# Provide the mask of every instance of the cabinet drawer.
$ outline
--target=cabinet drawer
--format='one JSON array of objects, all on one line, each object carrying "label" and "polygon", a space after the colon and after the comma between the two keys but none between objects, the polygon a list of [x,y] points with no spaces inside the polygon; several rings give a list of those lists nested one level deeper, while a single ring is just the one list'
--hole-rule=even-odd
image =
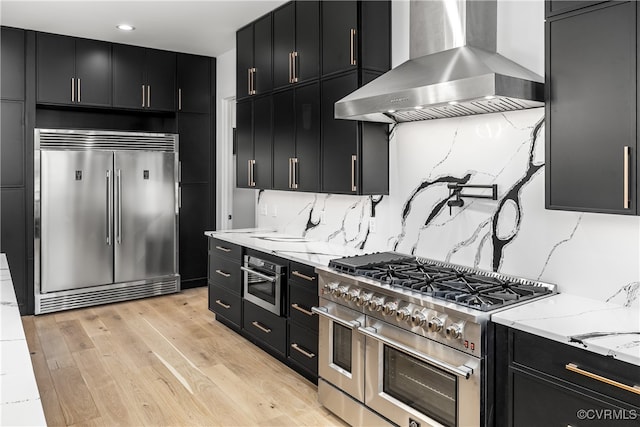
[{"label": "cabinet drawer", "polygon": [[633,405],[638,406],[638,394],[628,391],[576,372],[570,370],[566,367],[571,364],[584,371],[598,375],[607,379],[631,386],[637,385],[640,377],[640,367],[555,341],[543,338],[524,332],[512,330],[513,354],[513,362],[516,366],[521,365],[585,388],[614,398]]},{"label": "cabinet drawer", "polygon": [[286,319],[277,316],[247,301],[243,301],[243,329],[248,333],[257,339],[283,355],[285,354],[286,346]]},{"label": "cabinet drawer", "polygon": [[209,282],[222,287],[229,291],[241,296],[241,272],[239,263],[230,259],[215,255],[209,255]]},{"label": "cabinet drawer", "polygon": [[317,294],[317,286],[318,282],[317,275],[315,272],[314,267],[294,262],[291,262],[290,265],[289,280],[314,290]]},{"label": "cabinet drawer", "polygon": [[309,287],[304,287],[293,283],[289,283],[289,293],[288,298],[289,306],[288,310],[289,314],[289,319],[300,325],[308,328],[317,333],[318,329],[318,316],[311,311],[311,307],[318,305],[318,296],[314,288],[313,292]]},{"label": "cabinet drawer", "polygon": [[209,253],[213,255],[214,254],[228,258],[240,263],[242,262],[242,247],[219,239],[213,238],[209,238]]},{"label": "cabinet drawer", "polygon": [[317,333],[313,333],[308,330],[293,323],[289,323],[289,344],[287,349],[289,358],[293,360],[315,375],[317,375],[318,369],[318,337]]},{"label": "cabinet drawer", "polygon": [[209,309],[215,313],[216,317],[221,316],[231,322],[239,328],[241,324],[241,297],[233,294],[215,285],[209,284]]}]

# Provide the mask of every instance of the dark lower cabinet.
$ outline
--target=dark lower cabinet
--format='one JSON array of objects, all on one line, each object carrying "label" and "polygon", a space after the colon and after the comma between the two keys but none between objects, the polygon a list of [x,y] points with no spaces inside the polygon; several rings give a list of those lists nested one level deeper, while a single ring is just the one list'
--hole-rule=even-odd
[{"label": "dark lower cabinet", "polygon": [[637,135],[638,68],[636,62],[639,47],[637,38],[638,8],[636,2],[606,2],[597,6],[550,18],[546,23],[546,112],[546,208],[632,215],[638,213],[638,197],[637,178],[638,174]]},{"label": "dark lower cabinet", "polygon": [[240,296],[214,285],[210,284],[209,287],[209,309],[216,314],[216,320],[217,320],[237,331],[241,329],[242,315],[242,299]]},{"label": "dark lower cabinet", "polygon": [[[576,347],[498,325],[496,329],[497,358],[496,367],[496,391],[497,425],[512,426],[621,426],[636,425],[640,420],[640,402],[637,394],[615,386],[611,382],[634,386],[640,377],[640,367]],[[594,374],[610,382],[595,379],[590,374]]]},{"label": "dark lower cabinet", "polygon": [[183,289],[206,285],[207,271],[207,239],[203,232],[213,229],[212,214],[208,203],[202,201],[209,201],[211,197],[211,189],[208,183],[202,184],[181,184],[182,204],[179,219],[179,271],[181,278],[181,285]]},{"label": "dark lower cabinet", "polygon": [[242,326],[243,330],[262,345],[268,347],[269,350],[274,351],[280,356],[284,356],[286,351],[286,347],[287,325],[286,318],[280,317],[250,302],[243,300]]},{"label": "dark lower cabinet", "polygon": [[237,331],[241,330],[242,320],[242,287],[240,266],[242,261],[242,247],[209,237],[208,242],[208,250],[209,258],[208,265],[209,309],[215,313],[217,320]]}]

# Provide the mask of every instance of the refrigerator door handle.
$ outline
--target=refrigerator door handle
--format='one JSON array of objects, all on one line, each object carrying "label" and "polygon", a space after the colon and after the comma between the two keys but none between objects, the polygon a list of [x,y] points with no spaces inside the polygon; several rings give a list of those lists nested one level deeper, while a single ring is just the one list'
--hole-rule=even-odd
[{"label": "refrigerator door handle", "polygon": [[113,208],[112,204],[113,202],[113,198],[111,180],[111,170],[106,170],[106,183],[107,189],[106,193],[107,201],[107,227],[106,242],[108,246],[112,245],[112,237],[113,215]]},{"label": "refrigerator door handle", "polygon": [[116,242],[121,245],[122,221],[122,182],[121,171],[122,170],[118,169],[116,174],[117,188],[117,219],[116,217],[117,223]]}]

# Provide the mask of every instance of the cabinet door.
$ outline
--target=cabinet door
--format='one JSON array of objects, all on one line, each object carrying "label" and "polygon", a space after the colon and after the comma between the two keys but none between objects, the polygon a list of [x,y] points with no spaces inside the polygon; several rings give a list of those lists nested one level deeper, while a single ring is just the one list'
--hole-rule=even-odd
[{"label": "cabinet door", "polygon": [[361,1],[361,21],[360,30],[358,37],[360,52],[359,59],[360,61],[359,66],[364,69],[384,72],[390,69],[391,65],[391,48],[390,44],[391,38],[391,2],[387,0],[379,1]]},{"label": "cabinet door", "polygon": [[272,15],[268,15],[255,22],[254,27],[254,62],[255,72],[253,77],[254,81],[254,95],[259,95],[267,92],[271,90],[273,85],[272,80]]},{"label": "cabinet door", "polygon": [[190,113],[204,113],[208,114],[210,111],[210,87],[211,83],[210,72],[210,58],[202,56],[183,54],[177,54],[177,75],[178,97],[178,111]]},{"label": "cabinet door", "polygon": [[175,111],[176,89],[175,91],[176,79],[176,53],[151,49],[146,49],[146,70],[147,100],[146,107],[152,110],[171,111]]},{"label": "cabinet door", "polygon": [[1,102],[0,127],[0,185],[7,186],[23,187],[25,184],[24,174],[25,156],[25,145],[24,130],[25,126],[24,115],[24,102],[4,101]]},{"label": "cabinet door", "polygon": [[252,102],[251,100],[237,103],[236,108],[236,171],[237,175],[236,180],[236,187],[249,188],[249,161],[253,159],[253,143],[252,120]]},{"label": "cabinet door", "polygon": [[181,286],[185,288],[189,287],[189,281],[197,285],[206,283],[208,261],[207,252],[207,238],[204,234],[204,230],[210,230],[212,225],[211,220],[212,216],[207,203],[211,194],[211,190],[208,183],[200,184],[183,184],[181,188],[182,194],[182,206],[179,218],[179,272],[181,276]]},{"label": "cabinet door", "polygon": [[290,2],[273,12],[273,84],[274,88],[284,87],[292,84],[293,73],[291,56],[295,49],[295,15],[296,3]]},{"label": "cabinet door", "polygon": [[209,114],[200,114],[180,113],[178,117],[179,150],[183,183],[201,183],[208,182],[210,177],[210,156],[212,147],[211,138],[211,120]]},{"label": "cabinet door", "polygon": [[351,194],[357,192],[356,171],[357,162],[352,162],[352,156],[357,156],[358,128],[358,121],[334,119],[334,106],[335,102],[358,88],[357,73],[350,73],[340,77],[329,79],[322,82],[322,188],[322,192]]},{"label": "cabinet door", "polygon": [[1,58],[0,63],[1,68],[0,73],[1,82],[0,87],[1,92],[0,97],[3,99],[24,100],[25,94],[25,39],[24,30],[2,27],[0,39],[1,46],[0,51]]},{"label": "cabinet door", "polygon": [[635,172],[628,170],[631,202],[627,208],[623,205],[625,176],[624,163],[625,147],[630,147],[631,155],[629,164],[635,164],[636,148],[636,76],[636,3],[629,2],[547,22],[546,74],[550,77],[547,82],[548,97],[546,107],[547,126],[546,193],[548,208],[611,213],[632,214],[636,212]]},{"label": "cabinet door", "polygon": [[271,97],[263,97],[254,101],[253,106],[253,136],[255,163],[253,172],[254,176],[255,186],[261,189],[270,189],[272,185],[272,101]]},{"label": "cabinet door", "polygon": [[320,90],[318,82],[313,84],[296,89],[295,97],[296,137],[296,153],[297,163],[295,170],[297,189],[300,191],[305,191],[318,192],[320,187],[319,177],[320,169],[319,161],[320,157]]},{"label": "cabinet door", "polygon": [[249,25],[237,31],[236,36],[236,96],[238,100],[249,96],[250,80],[249,70],[253,67],[253,25]]},{"label": "cabinet door", "polygon": [[353,68],[357,65],[357,61],[353,61],[357,58],[357,40],[358,34],[353,35],[353,31],[357,30],[357,1],[321,1],[323,21],[322,19],[322,74],[326,75],[334,72],[348,70]]},{"label": "cabinet door", "polygon": [[145,54],[145,49],[139,47],[114,44],[113,49],[113,107],[141,109],[146,105],[146,101],[143,97],[145,94],[143,88],[144,82]]},{"label": "cabinet door", "polygon": [[320,53],[320,6],[318,1],[296,1],[296,43],[295,50],[297,54],[295,58],[295,76],[298,82],[304,82],[318,77],[319,73]]},{"label": "cabinet door", "polygon": [[105,106],[111,106],[112,85],[111,64],[111,43],[84,39],[76,39],[76,69],[75,76],[78,80],[77,87],[76,101],[82,105]]},{"label": "cabinet door", "polygon": [[295,123],[294,100],[294,90],[292,89],[273,95],[274,116],[273,131],[273,189],[286,190],[290,189],[291,158],[295,157]]},{"label": "cabinet door", "polygon": [[71,104],[75,103],[76,97],[75,93],[76,89],[75,76],[75,39],[71,37],[41,33],[37,33],[37,102],[48,103],[67,104]]},{"label": "cabinet door", "polygon": [[576,10],[582,8],[594,5],[603,2],[603,0],[547,0],[545,3],[545,13],[546,17],[548,17]]}]

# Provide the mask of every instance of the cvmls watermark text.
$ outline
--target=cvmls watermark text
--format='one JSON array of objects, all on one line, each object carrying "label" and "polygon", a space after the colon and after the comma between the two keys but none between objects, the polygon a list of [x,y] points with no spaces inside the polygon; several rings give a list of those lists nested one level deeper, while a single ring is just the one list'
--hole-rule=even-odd
[{"label": "cvmls watermark text", "polygon": [[635,420],[640,418],[638,412],[634,409],[630,410],[622,409],[579,409],[576,414],[578,419],[583,420]]}]

